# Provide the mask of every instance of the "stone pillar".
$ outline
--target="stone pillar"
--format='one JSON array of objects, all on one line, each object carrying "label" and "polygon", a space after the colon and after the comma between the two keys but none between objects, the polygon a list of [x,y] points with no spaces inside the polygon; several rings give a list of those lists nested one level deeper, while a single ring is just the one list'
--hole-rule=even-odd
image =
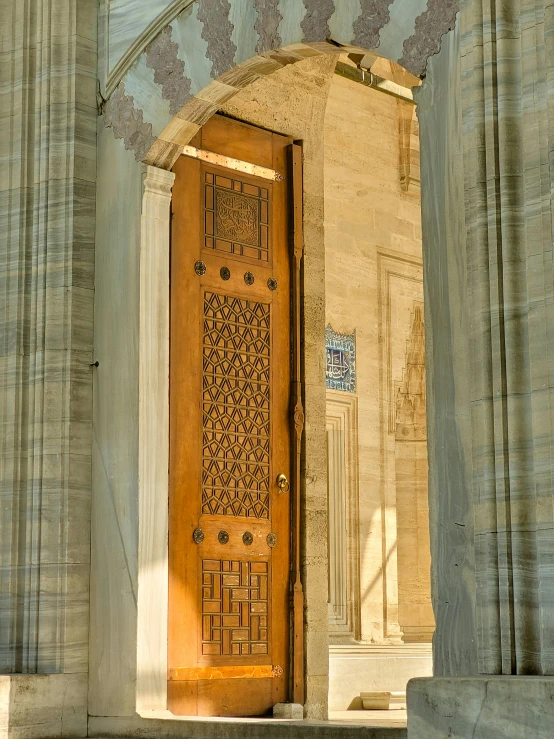
[{"label": "stone pillar", "polygon": [[[90,537],[92,358],[96,149],[96,2],[92,0],[44,0],[32,3],[0,0],[0,23],[3,53],[0,68],[0,284],[0,480],[0,672],[21,676],[2,679],[11,683],[7,720],[11,731],[20,703],[33,695],[34,728],[24,727],[27,736],[55,732],[60,720],[73,735],[86,735],[86,688],[88,668],[88,596]],[[71,726],[56,697],[70,689]],[[52,673],[51,679],[39,678],[37,673]]]},{"label": "stone pillar", "polygon": [[168,612],[168,521],[169,397],[170,221],[171,190],[175,177],[173,172],[145,165],[143,169],[143,191],[141,221],[140,272],[138,479],[139,485],[137,598],[137,710],[165,710],[167,706],[167,634]]},{"label": "stone pillar", "polygon": [[[453,463],[463,459],[463,488],[457,489],[453,466],[442,489],[434,490],[433,543],[435,596],[438,636],[435,663],[441,675],[474,675],[465,679],[414,681],[409,690],[409,739],[424,737],[550,736],[554,712],[551,677],[554,673],[554,572],[552,568],[554,509],[552,501],[553,453],[554,271],[552,249],[552,142],[553,128],[552,57],[554,33],[554,10],[546,0],[463,0],[457,30],[444,44],[440,60],[431,60],[429,69],[434,91],[422,92],[423,161],[429,162],[422,177],[427,192],[424,227],[432,347],[430,390],[435,395],[435,431],[444,417],[464,419],[450,427],[458,436],[436,442],[431,456],[431,474],[436,476],[454,449]],[[468,353],[457,356],[449,345],[454,331],[441,332],[439,290],[446,288],[459,323],[455,328]],[[450,582],[458,586],[464,610],[449,614],[455,624],[447,655],[444,651],[449,613],[444,597],[451,589]],[[441,240],[454,209],[459,210],[462,171],[465,197],[465,230],[460,229],[458,212],[454,237]],[[453,384],[463,392],[447,396],[439,379],[439,359],[448,363]],[[455,294],[448,273],[441,273],[440,264],[455,264],[461,287]],[[437,527],[461,528],[460,534],[449,542]],[[442,151],[457,152],[450,168],[442,168]],[[442,103],[449,114],[440,124],[432,111]],[[462,515],[458,517],[453,492],[461,493]],[[458,544],[463,540],[470,554],[463,554]]]}]

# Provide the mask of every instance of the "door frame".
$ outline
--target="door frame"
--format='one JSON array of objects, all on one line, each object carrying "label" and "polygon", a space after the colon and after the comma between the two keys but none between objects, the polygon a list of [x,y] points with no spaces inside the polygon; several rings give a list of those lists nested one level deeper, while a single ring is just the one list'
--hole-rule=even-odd
[{"label": "door frame", "polygon": [[[168,577],[169,431],[169,347],[171,199],[175,173],[148,165],[141,165],[142,185],[139,296],[139,323],[138,546],[137,633],[137,665],[136,710],[140,715],[167,709],[167,668]],[[296,186],[296,201],[290,204],[294,212],[290,237],[294,245],[291,290],[293,297],[293,314],[295,359],[294,364],[295,397],[292,410],[291,427],[293,438],[292,470],[295,492],[293,527],[295,533],[292,551],[296,577],[293,598],[293,634],[291,648],[292,700],[304,703],[305,667],[304,641],[305,635],[303,594],[300,574],[302,566],[301,541],[304,525],[300,502],[300,490],[302,483],[303,434],[306,403],[301,403],[305,383],[300,352],[303,333],[302,317],[304,304],[302,287],[303,233],[302,188]],[[297,142],[296,154],[290,166],[301,177],[302,156],[301,145]]]}]

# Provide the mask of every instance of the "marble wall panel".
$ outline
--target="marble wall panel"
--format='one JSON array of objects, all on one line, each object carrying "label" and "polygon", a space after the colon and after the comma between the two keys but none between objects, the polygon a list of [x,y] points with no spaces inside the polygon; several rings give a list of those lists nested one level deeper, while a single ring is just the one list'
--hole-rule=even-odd
[{"label": "marble wall panel", "polygon": [[95,357],[100,363],[94,374],[93,471],[91,592],[90,667],[89,712],[93,716],[131,715],[135,712],[136,696],[138,536],[139,298],[140,218],[142,191],[141,167],[109,130],[100,128],[98,145],[99,179],[98,185],[95,314]]},{"label": "marble wall panel", "polygon": [[422,213],[424,260],[429,486],[432,570],[432,594],[436,626],[434,641],[434,675],[469,675],[477,672],[477,644],[475,606],[476,595],[472,479],[472,456],[470,406],[470,376],[469,372],[471,309],[465,253],[464,169],[462,136],[459,33],[457,29],[444,39],[441,53],[430,61],[427,78],[416,94],[420,124],[421,145]]},{"label": "marble wall panel", "polygon": [[383,56],[395,61],[401,58],[403,49],[404,40],[414,35],[415,31],[415,24],[416,20],[426,8],[426,2],[412,2],[412,0],[396,0],[389,5],[389,22],[380,30],[379,37],[379,53]]},{"label": "marble wall panel", "polygon": [[109,38],[108,57],[109,71],[113,69],[133,44],[156,18],[170,6],[177,6],[176,13],[183,2],[177,3],[173,0],[150,0],[146,5],[140,0],[106,0],[108,7],[108,28]]},{"label": "marble wall panel", "polygon": [[175,176],[172,172],[150,167],[142,167],[143,193],[141,215],[139,365],[139,519],[137,609],[137,710],[165,710],[167,703],[167,636],[168,614],[168,519],[169,399],[169,366],[170,328],[169,324],[170,304],[170,218],[171,190]]}]

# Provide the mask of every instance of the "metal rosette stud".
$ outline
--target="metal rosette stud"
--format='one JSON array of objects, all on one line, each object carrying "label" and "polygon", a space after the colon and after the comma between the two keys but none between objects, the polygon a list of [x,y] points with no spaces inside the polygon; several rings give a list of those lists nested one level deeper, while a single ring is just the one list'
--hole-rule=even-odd
[{"label": "metal rosette stud", "polygon": [[218,540],[220,544],[224,545],[228,543],[229,541],[229,535],[227,531],[223,530],[221,530],[218,535]]},{"label": "metal rosette stud", "polygon": [[252,533],[247,531],[243,534],[242,539],[243,543],[247,546],[251,546],[253,542],[253,537]]},{"label": "metal rosette stud", "polygon": [[247,285],[250,286],[254,283],[255,279],[253,273],[249,271],[247,271],[244,276],[244,280]]},{"label": "metal rosette stud", "polygon": [[193,540],[196,544],[200,544],[204,541],[205,535],[202,529],[198,528],[194,530],[193,535]]},{"label": "metal rosette stud", "polygon": [[204,262],[200,260],[195,262],[194,268],[197,275],[202,276],[206,274],[206,269],[207,271],[206,265]]},{"label": "metal rosette stud", "polygon": [[275,533],[269,533],[267,536],[266,541],[269,547],[272,548],[276,546],[277,542],[277,537]]}]

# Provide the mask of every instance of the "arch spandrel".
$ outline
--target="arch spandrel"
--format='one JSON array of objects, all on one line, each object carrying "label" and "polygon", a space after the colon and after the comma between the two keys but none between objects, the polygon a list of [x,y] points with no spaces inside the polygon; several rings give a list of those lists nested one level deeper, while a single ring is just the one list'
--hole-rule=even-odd
[{"label": "arch spandrel", "polygon": [[[289,64],[317,55],[343,53],[347,51],[376,51],[380,55],[399,63],[416,76],[424,75],[428,57],[439,50],[442,36],[453,28],[460,0],[330,0],[197,0],[183,9],[183,3],[175,6],[182,10],[148,42],[116,84],[104,106],[105,122],[135,155],[136,159],[169,170],[182,148],[224,102],[249,84]],[[237,18],[252,26],[237,28]]]}]

